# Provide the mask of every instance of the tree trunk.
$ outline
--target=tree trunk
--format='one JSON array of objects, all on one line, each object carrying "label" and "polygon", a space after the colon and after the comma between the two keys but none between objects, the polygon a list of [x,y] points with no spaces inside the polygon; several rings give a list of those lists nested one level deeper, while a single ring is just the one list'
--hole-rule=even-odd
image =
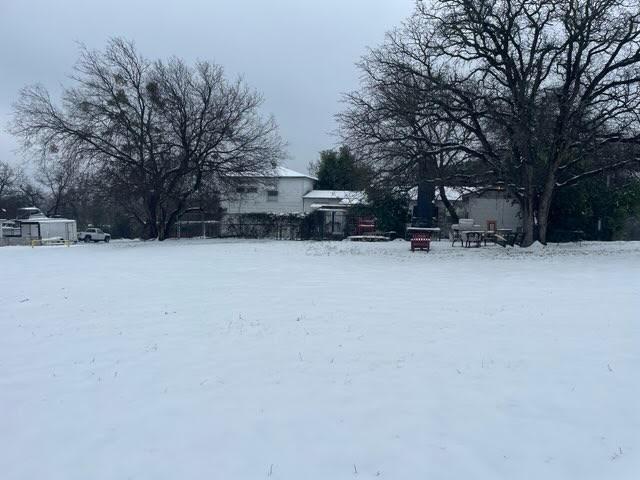
[{"label": "tree trunk", "polygon": [[166,211],[162,204],[159,208],[159,213],[157,221],[157,230],[158,232],[157,237],[158,241],[164,241],[168,237],[167,230],[167,224]]},{"label": "tree trunk", "polygon": [[157,198],[153,195],[149,195],[146,200],[146,218],[145,231],[144,235],[145,239],[156,239],[160,240],[159,236],[158,213],[158,203]]},{"label": "tree trunk", "polygon": [[535,240],[535,216],[534,199],[532,194],[526,194],[522,203],[523,225],[523,236],[522,247],[529,247]]},{"label": "tree trunk", "polygon": [[416,226],[426,227],[429,228],[433,226],[433,202],[435,195],[435,185],[432,179],[429,178],[426,159],[419,162],[418,169],[418,188],[417,203],[414,222]]},{"label": "tree trunk", "polygon": [[158,225],[157,232],[157,237],[158,241],[163,241],[167,238],[167,234],[166,223],[161,221]]},{"label": "tree trunk", "polygon": [[546,245],[546,240],[548,229],[548,221],[550,209],[555,188],[555,183],[556,181],[554,173],[550,172],[546,180],[544,190],[541,196],[538,208],[538,238],[541,243]]},{"label": "tree trunk", "polygon": [[156,239],[158,238],[158,229],[154,219],[148,218],[143,230],[143,237],[145,240]]},{"label": "tree trunk", "polygon": [[522,246],[527,247],[533,244],[536,239],[535,235],[536,217],[536,195],[535,186],[533,180],[533,168],[530,164],[524,163],[522,175],[523,175],[524,195],[522,202],[523,226],[523,235]]},{"label": "tree trunk", "polygon": [[438,185],[438,190],[440,194],[441,199],[445,207],[449,213],[452,219],[452,223],[459,223],[459,218],[455,209],[453,205],[449,200],[446,195],[445,189],[443,185]]},{"label": "tree trunk", "polygon": [[170,216],[167,220],[162,222],[159,226],[159,230],[158,239],[159,241],[163,241],[166,239],[171,237],[171,232],[176,223],[176,219],[174,216]]},{"label": "tree trunk", "polygon": [[546,239],[547,235],[548,227],[549,205],[544,208],[541,204],[538,214],[538,239],[542,244],[546,245],[547,243]]},{"label": "tree trunk", "polygon": [[425,181],[421,181],[418,186],[418,193],[416,213],[415,218],[416,216],[415,223],[428,228],[433,226],[433,199],[435,195],[435,187],[433,182]]}]

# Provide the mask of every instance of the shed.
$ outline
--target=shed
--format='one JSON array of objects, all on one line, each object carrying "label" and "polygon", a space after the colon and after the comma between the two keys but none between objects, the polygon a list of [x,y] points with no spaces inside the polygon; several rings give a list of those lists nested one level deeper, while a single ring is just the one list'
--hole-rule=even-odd
[{"label": "shed", "polygon": [[20,220],[21,236],[28,239],[35,240],[44,240],[56,238],[61,238],[66,241],[77,241],[77,225],[75,220],[60,218],[46,218],[32,218],[25,220]]}]

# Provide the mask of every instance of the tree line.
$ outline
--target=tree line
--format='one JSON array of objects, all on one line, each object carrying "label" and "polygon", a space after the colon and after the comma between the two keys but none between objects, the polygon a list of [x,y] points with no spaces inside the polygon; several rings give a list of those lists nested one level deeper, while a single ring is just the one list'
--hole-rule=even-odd
[{"label": "tree line", "polygon": [[[430,220],[436,191],[455,220],[456,211],[446,197],[445,186],[500,188],[518,203],[523,216],[524,244],[547,241],[550,222],[578,208],[565,208],[573,193],[607,180],[600,194],[632,202],[635,195],[618,196],[617,189],[638,185],[640,144],[640,1],[629,0],[417,0],[414,14],[360,60],[361,86],[343,97],[344,108],[337,116],[343,149],[322,152],[320,162],[311,166],[321,179],[317,188],[349,189],[364,186],[381,198],[380,192],[405,192],[418,187],[418,217]],[[16,102],[11,129],[37,163],[31,182],[17,181],[8,169],[4,175],[23,197],[46,196],[48,211],[56,213],[72,204],[78,212],[99,204],[113,217],[114,212],[134,223],[145,238],[165,239],[178,219],[191,209],[215,204],[224,187],[243,174],[262,174],[283,159],[284,145],[273,118],[260,115],[262,97],[241,79],[227,80],[222,67],[206,61],[189,65],[179,59],[148,61],[129,41],[115,38],[101,52],[82,48],[70,84],[56,102],[43,86],[25,86]],[[0,176],[0,199],[6,188]]]},{"label": "tree line", "polygon": [[520,203],[526,246],[537,240],[546,242],[553,201],[564,190],[595,177],[615,172],[629,178],[638,171],[638,147],[640,140],[640,4],[633,0],[437,0],[416,2],[415,13],[401,27],[388,34],[384,44],[370,51],[358,64],[363,77],[361,88],[345,96],[346,109],[338,115],[344,142],[386,180],[394,184],[418,185],[423,197],[432,200],[435,189],[447,185],[500,186]]},{"label": "tree line", "polygon": [[263,98],[241,79],[228,80],[220,66],[202,60],[190,66],[178,58],[151,61],[142,56],[131,42],[115,37],[102,52],[83,47],[71,78],[72,85],[64,89],[60,101],[55,101],[46,89],[39,85],[27,86],[21,92],[15,106],[11,130],[38,161],[38,174],[42,176],[43,185],[54,185],[53,197],[64,190],[69,195],[71,184],[98,191],[96,201],[105,200],[135,222],[144,238],[167,239],[177,220],[207,193],[215,195],[231,179],[244,174],[260,174],[274,168],[283,156],[284,146],[273,118],[260,115]]}]

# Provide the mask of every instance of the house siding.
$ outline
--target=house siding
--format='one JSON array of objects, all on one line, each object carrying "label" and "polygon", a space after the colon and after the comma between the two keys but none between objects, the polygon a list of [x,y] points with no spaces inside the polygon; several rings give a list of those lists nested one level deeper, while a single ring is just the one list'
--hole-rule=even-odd
[{"label": "house siding", "polygon": [[500,194],[488,194],[481,196],[470,196],[464,200],[464,212],[466,218],[473,218],[477,225],[486,226],[487,220],[496,220],[498,228],[518,229],[522,224],[519,204],[511,199]]},{"label": "house siding", "polygon": [[[312,179],[304,177],[282,177],[272,179],[248,180],[244,185],[257,187],[257,193],[238,193],[222,204],[228,214],[267,213],[300,213],[304,212],[303,196],[313,189],[314,183]],[[278,190],[277,199],[270,200],[267,193],[271,190]]]}]

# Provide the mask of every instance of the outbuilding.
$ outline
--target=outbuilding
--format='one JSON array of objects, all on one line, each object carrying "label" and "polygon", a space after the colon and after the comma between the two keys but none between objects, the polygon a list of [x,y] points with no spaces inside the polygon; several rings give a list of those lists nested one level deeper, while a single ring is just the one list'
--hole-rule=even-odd
[{"label": "outbuilding", "polygon": [[12,221],[4,221],[0,230],[0,243],[4,245],[27,245],[34,241],[40,241],[61,240],[67,242],[73,242],[77,241],[77,225],[75,220],[63,218],[51,218],[46,216],[37,207],[19,208],[18,218]]},{"label": "outbuilding", "polygon": [[77,240],[77,225],[75,220],[63,218],[46,218],[41,218],[25,220],[20,221],[21,233],[23,238],[27,238],[33,240],[43,240],[60,239],[73,242]]}]

